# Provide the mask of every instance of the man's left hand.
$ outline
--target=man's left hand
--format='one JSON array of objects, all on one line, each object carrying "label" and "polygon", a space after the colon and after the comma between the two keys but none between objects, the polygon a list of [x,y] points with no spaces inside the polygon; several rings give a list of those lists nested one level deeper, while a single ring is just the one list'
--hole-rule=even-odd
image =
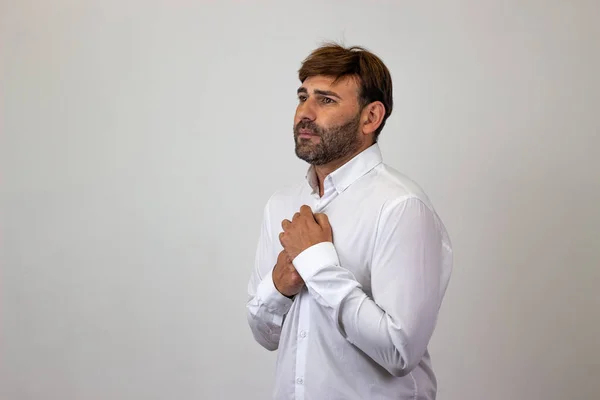
[{"label": "man's left hand", "polygon": [[310,207],[303,205],[297,213],[293,217],[291,221],[286,219],[282,221],[283,232],[279,236],[280,241],[291,260],[292,260],[303,251],[316,244],[323,242],[333,242],[333,238],[332,229],[327,216],[321,213],[313,214]]}]

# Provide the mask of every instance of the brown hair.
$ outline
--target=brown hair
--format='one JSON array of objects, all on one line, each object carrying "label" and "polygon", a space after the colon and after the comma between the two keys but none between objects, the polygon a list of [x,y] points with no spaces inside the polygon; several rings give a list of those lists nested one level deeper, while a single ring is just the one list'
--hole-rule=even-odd
[{"label": "brown hair", "polygon": [[354,46],[347,48],[335,43],[327,43],[312,52],[302,63],[298,73],[301,82],[310,77],[320,75],[334,77],[335,81],[348,76],[356,77],[360,85],[359,104],[361,109],[365,106],[375,101],[381,101],[385,108],[385,114],[379,127],[375,132],[374,139],[376,141],[385,124],[387,118],[391,115],[393,107],[392,81],[390,72],[380,58],[362,47]]}]

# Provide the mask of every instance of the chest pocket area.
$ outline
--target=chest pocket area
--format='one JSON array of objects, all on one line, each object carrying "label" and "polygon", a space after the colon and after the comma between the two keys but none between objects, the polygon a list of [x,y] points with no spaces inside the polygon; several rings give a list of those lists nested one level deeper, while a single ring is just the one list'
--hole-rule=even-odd
[{"label": "chest pocket area", "polygon": [[[342,267],[350,271],[361,285],[366,294],[371,298],[371,258],[373,249],[375,226],[370,226],[363,215],[350,216],[346,215],[342,216],[337,216],[335,212],[327,212],[333,231],[334,244]],[[376,219],[369,218],[373,225]]]}]

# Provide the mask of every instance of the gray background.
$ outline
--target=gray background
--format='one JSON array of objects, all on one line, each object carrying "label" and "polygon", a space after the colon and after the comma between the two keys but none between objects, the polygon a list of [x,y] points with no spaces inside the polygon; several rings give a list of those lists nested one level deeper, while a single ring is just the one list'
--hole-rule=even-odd
[{"label": "gray background", "polygon": [[363,1],[244,2],[240,1],[5,1],[0,2],[0,160],[1,185],[0,398],[9,400],[182,399],[264,399],[270,397],[274,356],[254,343],[245,319],[246,285],[252,268],[262,209],[274,189],[302,179],[306,166],[293,154],[292,123],[298,83],[296,73],[302,59],[325,39],[366,46],[384,58],[394,77],[395,109],[380,142],[386,162],[417,180],[427,191],[448,227],[455,249],[455,270],[431,346],[441,399],[462,400],[598,399],[600,395],[600,301],[597,289],[600,278],[600,162],[596,156],[600,145],[600,7],[597,1],[455,1],[451,2]]}]

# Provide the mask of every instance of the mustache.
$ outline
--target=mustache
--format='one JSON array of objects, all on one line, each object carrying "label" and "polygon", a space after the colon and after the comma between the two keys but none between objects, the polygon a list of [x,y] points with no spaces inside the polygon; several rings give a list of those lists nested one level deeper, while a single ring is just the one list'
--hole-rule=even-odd
[{"label": "mustache", "polygon": [[302,129],[311,131],[312,134],[319,136],[321,136],[322,132],[322,129],[315,123],[316,122],[303,120],[304,121],[300,121],[294,128],[294,131],[295,135],[298,135],[300,130]]}]

